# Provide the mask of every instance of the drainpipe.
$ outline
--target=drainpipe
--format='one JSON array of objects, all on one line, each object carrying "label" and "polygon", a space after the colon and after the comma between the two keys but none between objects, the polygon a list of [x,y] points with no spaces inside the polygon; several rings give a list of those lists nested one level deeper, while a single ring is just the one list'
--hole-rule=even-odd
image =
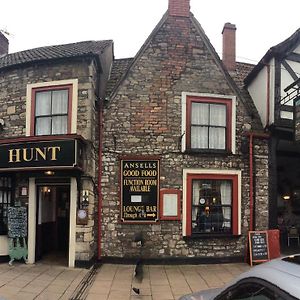
[{"label": "drainpipe", "polygon": [[99,132],[98,149],[99,147],[98,156],[98,260],[102,259],[101,258],[101,251],[102,231],[102,192],[101,188],[102,170],[102,141],[103,121],[103,114],[102,116],[103,110],[103,101],[100,97],[99,102]]},{"label": "drainpipe", "polygon": [[250,180],[249,197],[250,217],[249,231],[255,230],[253,221],[254,219],[254,195],[253,197],[254,191],[253,193],[254,187],[254,183],[253,176],[254,178],[253,171],[253,140],[254,138],[261,139],[265,139],[270,138],[268,134],[257,133],[251,132],[246,135],[249,135],[249,166]]}]

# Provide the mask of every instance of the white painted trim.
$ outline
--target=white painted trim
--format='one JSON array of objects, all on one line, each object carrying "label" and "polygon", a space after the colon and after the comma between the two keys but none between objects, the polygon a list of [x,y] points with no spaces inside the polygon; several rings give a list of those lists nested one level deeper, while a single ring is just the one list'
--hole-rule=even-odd
[{"label": "white painted trim", "polygon": [[9,254],[8,237],[7,235],[1,235],[0,238],[0,256],[7,256]]},{"label": "white painted trim", "polygon": [[238,177],[238,234],[241,234],[241,191],[242,187],[241,182],[241,175],[242,175],[240,170],[231,170],[209,169],[183,169],[183,193],[182,197],[183,199],[183,203],[182,212],[183,210],[182,219],[182,232],[183,236],[186,236],[186,221],[187,223],[186,217],[187,213],[186,208],[188,199],[187,198],[187,178],[188,174],[200,174],[198,175],[205,174],[226,175],[237,175]]},{"label": "white painted trim", "polygon": [[29,190],[28,197],[29,195],[28,206],[28,263],[30,264],[34,264],[35,262],[35,257],[36,237],[36,189],[35,178],[29,178]]},{"label": "white painted trim", "polygon": [[68,266],[70,267],[74,267],[75,265],[75,256],[76,236],[76,213],[77,187],[77,183],[76,178],[72,177],[71,179],[70,194],[70,212],[69,233],[69,257]]},{"label": "white painted trim", "polygon": [[41,82],[30,84],[27,85],[26,100],[26,136],[30,136],[31,114],[32,89],[37,88],[56,86],[65,85],[72,85],[72,111],[71,128],[71,132],[72,134],[76,134],[77,130],[77,118],[78,96],[78,79],[71,79],[67,80],[63,80],[47,82]]},{"label": "white painted trim", "polygon": [[228,99],[232,101],[232,130],[231,134],[232,140],[231,149],[233,154],[237,153],[236,152],[236,96],[230,95],[223,95],[207,93],[198,93],[182,92],[182,99],[181,97],[182,109],[181,127],[182,141],[181,145],[182,149],[182,152],[185,152],[186,148],[186,100],[188,96],[195,96],[201,98],[215,98]]}]

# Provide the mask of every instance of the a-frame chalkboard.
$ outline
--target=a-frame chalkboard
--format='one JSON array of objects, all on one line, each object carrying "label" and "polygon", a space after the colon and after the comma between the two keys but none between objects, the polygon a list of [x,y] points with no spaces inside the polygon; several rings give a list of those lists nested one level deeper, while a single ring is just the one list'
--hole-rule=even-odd
[{"label": "a-frame chalkboard", "polygon": [[249,244],[250,260],[250,264],[252,267],[253,263],[259,263],[267,261],[270,259],[269,253],[268,236],[268,232],[266,231],[249,231],[248,234]]}]

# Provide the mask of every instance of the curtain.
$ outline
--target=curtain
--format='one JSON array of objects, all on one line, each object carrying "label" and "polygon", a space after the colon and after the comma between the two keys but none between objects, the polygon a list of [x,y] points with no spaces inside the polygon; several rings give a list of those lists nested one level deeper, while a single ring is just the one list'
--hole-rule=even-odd
[{"label": "curtain", "polygon": [[231,215],[232,195],[232,185],[230,181],[222,181],[220,186],[221,200],[221,204],[231,206],[229,207],[222,207],[222,210],[224,219],[223,223],[223,227],[228,228],[232,227],[231,226]]},{"label": "curtain", "polygon": [[191,148],[198,149],[222,149],[222,150],[226,148],[226,105],[222,104],[213,104],[192,102],[191,121]]},{"label": "curtain", "polygon": [[68,90],[58,90],[52,92],[52,114],[67,114],[68,112]]},{"label": "curtain", "polygon": [[225,149],[226,143],[226,106],[222,104],[211,104],[210,109],[210,125],[213,126],[219,126],[217,127],[210,127],[209,136],[209,148],[212,149]]},{"label": "curtain", "polygon": [[67,133],[68,111],[68,90],[53,90],[55,91],[37,92],[36,95],[35,114],[36,118],[35,129],[36,127],[35,134],[38,135],[61,134]]},{"label": "curtain", "polygon": [[66,134],[67,132],[67,116],[56,116],[52,118],[52,134]]},{"label": "curtain", "polygon": [[36,121],[36,125],[35,123],[36,128],[35,133],[37,135],[46,135],[51,134],[51,117],[44,117],[42,118],[37,118]]}]

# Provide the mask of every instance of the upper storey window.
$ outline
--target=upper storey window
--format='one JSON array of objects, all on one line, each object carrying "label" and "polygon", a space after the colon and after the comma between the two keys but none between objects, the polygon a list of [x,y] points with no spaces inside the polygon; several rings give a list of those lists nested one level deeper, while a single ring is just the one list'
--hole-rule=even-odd
[{"label": "upper storey window", "polygon": [[77,134],[77,116],[78,94],[78,79],[69,79],[67,80],[35,83],[27,85],[26,116],[26,136],[58,135],[73,134]]},{"label": "upper storey window", "polygon": [[183,143],[183,151],[215,152],[234,152],[235,132],[235,99],[223,96],[202,96],[202,94],[193,94],[191,95],[184,95],[182,108],[183,112],[183,134],[184,138]]},{"label": "upper storey window", "polygon": [[40,89],[34,90],[35,117],[34,118],[34,135],[46,135],[65,134],[69,133],[70,129],[70,124],[69,120],[70,116],[71,92],[70,86],[66,86],[55,89]]}]

